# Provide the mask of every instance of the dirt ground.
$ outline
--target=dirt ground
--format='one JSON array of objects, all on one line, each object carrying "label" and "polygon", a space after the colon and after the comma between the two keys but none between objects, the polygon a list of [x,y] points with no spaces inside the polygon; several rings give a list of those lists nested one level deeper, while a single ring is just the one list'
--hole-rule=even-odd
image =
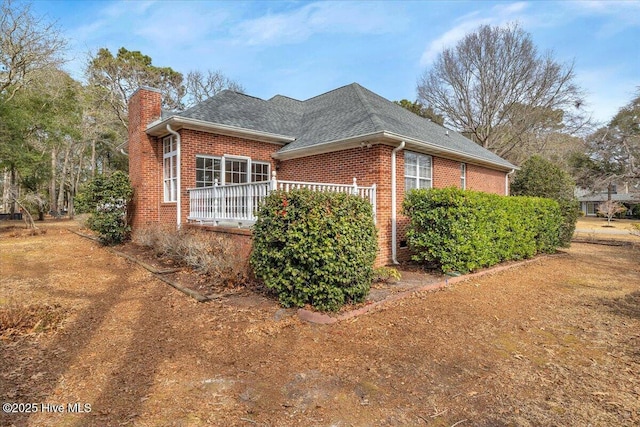
[{"label": "dirt ground", "polygon": [[332,325],[306,324],[271,300],[258,295],[241,295],[200,303],[156,279],[150,272],[67,230],[68,222],[47,224],[45,234],[33,235],[0,229],[0,318],[4,325],[0,341],[0,398],[11,413],[0,413],[1,426],[208,426],[369,426],[373,425],[480,426],[528,426],[551,425],[632,426],[640,424],[640,247],[575,244],[566,252],[502,272],[460,283],[438,292],[424,292],[384,306],[377,311]]}]

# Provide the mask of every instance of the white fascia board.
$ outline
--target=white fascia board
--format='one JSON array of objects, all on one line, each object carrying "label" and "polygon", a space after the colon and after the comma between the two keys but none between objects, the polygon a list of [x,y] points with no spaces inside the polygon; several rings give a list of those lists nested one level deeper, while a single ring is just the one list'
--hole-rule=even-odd
[{"label": "white fascia board", "polygon": [[450,149],[446,149],[440,146],[423,141],[405,137],[401,135],[385,131],[377,132],[340,140],[335,140],[307,147],[302,147],[297,149],[273,153],[272,158],[279,160],[287,160],[359,147],[364,142],[378,143],[387,144],[395,146],[400,142],[405,141],[406,145],[405,148],[454,160],[485,166],[507,172],[519,168],[489,161],[457,150]]},{"label": "white fascia board", "polygon": [[172,116],[166,119],[153,122],[147,127],[146,132],[149,135],[159,137],[167,134],[166,126],[168,124],[176,130],[185,128],[186,129],[196,130],[224,135],[237,137],[271,143],[284,144],[295,141],[295,138],[287,136],[232,126],[214,123],[196,119],[177,116]]},{"label": "white fascia board", "polygon": [[382,138],[384,138],[384,132],[376,132],[350,138],[330,141],[305,147],[303,147],[283,152],[279,151],[272,154],[272,158],[279,160],[287,160],[321,154],[353,148],[360,147],[362,143],[380,143]]},{"label": "white fascia board", "polygon": [[402,140],[406,142],[405,151],[406,149],[426,152],[428,154],[433,154],[438,155],[441,157],[463,162],[486,166],[506,172],[514,170],[519,170],[520,168],[514,165],[507,165],[490,161],[458,150],[443,147],[424,141],[405,137],[392,133],[384,132],[390,137],[400,141]]}]

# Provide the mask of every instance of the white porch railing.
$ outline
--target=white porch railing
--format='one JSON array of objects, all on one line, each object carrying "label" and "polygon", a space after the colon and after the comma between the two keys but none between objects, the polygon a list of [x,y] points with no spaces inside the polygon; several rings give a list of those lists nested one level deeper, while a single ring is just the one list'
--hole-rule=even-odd
[{"label": "white porch railing", "polygon": [[320,183],[277,180],[275,170],[271,180],[252,183],[221,185],[215,179],[214,186],[189,189],[190,210],[188,220],[217,225],[222,222],[230,222],[241,226],[254,224],[256,210],[271,191],[280,190],[287,192],[291,190],[304,188],[314,191],[349,193],[357,195],[370,201],[372,205],[375,219],[376,205],[376,185],[365,187],[358,186],[355,177],[352,185],[344,184]]}]

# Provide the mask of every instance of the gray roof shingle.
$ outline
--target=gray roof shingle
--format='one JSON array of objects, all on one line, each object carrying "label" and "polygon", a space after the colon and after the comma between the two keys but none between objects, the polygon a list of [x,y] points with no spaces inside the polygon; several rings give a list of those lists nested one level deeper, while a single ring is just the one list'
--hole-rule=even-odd
[{"label": "gray roof shingle", "polygon": [[421,117],[393,103],[356,83],[352,83],[304,101],[300,101],[280,95],[264,100],[228,90],[223,91],[211,98],[183,112],[175,115],[224,125],[294,137],[296,140],[279,149],[281,153],[329,142],[385,131],[437,146],[445,150],[461,153],[495,164],[511,168],[512,164],[461,135]]},{"label": "gray roof shingle", "polygon": [[289,136],[295,134],[301,114],[296,113],[294,109],[288,108],[284,102],[280,104],[228,90],[224,90],[212,97],[176,115],[199,120],[241,128]]}]

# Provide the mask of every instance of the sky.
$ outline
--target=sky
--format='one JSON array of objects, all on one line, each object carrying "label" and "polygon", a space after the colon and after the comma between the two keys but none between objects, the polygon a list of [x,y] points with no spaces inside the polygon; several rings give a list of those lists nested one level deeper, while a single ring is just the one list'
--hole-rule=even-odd
[{"label": "sky", "polygon": [[55,23],[70,45],[65,67],[74,78],[81,79],[89,55],[104,46],[114,53],[122,47],[149,55],[156,66],[167,66],[185,74],[192,70],[217,70],[241,84],[248,95],[268,99],[277,94],[304,100],[348,84],[356,82],[390,100],[417,99],[417,80],[433,63],[444,48],[451,48],[466,35],[484,24],[499,25],[517,23],[530,34],[540,53],[549,52],[558,63],[573,64],[577,84],[586,92],[587,109],[596,121],[606,123],[632,98],[640,86],[640,1],[417,1],[163,1],[54,1],[36,0],[31,3],[34,14]]}]

